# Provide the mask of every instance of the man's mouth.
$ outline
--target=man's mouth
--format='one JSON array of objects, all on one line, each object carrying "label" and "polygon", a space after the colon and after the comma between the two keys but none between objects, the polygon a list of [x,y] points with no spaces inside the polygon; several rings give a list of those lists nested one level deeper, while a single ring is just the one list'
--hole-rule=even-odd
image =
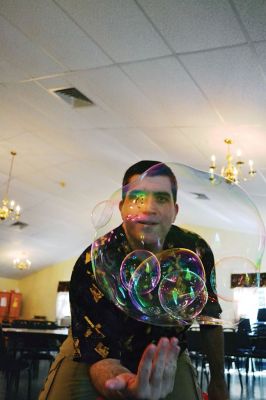
[{"label": "man's mouth", "polygon": [[150,221],[140,220],[136,220],[138,221],[134,221],[142,225],[146,225],[153,226],[158,225],[158,222]]},{"label": "man's mouth", "polygon": [[126,219],[131,222],[147,226],[155,226],[159,224],[159,221],[158,221],[154,219],[149,218],[141,217],[137,215],[128,215]]}]

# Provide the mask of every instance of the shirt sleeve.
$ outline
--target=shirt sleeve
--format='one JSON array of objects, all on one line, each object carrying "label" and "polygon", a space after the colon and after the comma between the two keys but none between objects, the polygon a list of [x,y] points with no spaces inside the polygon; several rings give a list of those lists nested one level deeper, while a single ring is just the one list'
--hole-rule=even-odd
[{"label": "shirt sleeve", "polygon": [[92,271],[90,247],[83,252],[76,263],[72,273],[70,285],[70,297],[72,324],[72,331],[76,353],[75,359],[92,364],[105,358],[113,358],[120,359],[120,339],[121,320],[120,312],[110,301],[106,299],[101,291],[98,287]]}]

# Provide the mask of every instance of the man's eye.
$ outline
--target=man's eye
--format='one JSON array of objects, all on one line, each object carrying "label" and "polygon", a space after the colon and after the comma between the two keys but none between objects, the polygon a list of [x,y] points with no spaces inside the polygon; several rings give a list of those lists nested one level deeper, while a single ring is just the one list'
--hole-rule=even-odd
[{"label": "man's eye", "polygon": [[169,197],[167,196],[161,195],[157,195],[156,197],[156,201],[159,203],[167,203],[169,201]]},{"label": "man's eye", "polygon": [[130,201],[135,203],[144,202],[145,197],[144,195],[139,193],[133,193],[135,192],[129,194],[129,199]]},{"label": "man's eye", "polygon": [[129,198],[130,201],[134,201],[137,197],[137,196],[133,194],[129,194],[128,198]]}]

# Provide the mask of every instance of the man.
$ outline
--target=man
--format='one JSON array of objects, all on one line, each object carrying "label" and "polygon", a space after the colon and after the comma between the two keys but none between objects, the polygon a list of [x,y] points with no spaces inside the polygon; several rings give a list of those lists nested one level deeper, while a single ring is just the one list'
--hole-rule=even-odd
[{"label": "man", "polygon": [[[167,328],[141,322],[128,316],[109,301],[97,285],[91,264],[91,246],[83,252],[76,264],[71,277],[70,296],[72,315],[72,328],[76,353],[76,359],[89,376],[83,380],[82,388],[87,385],[89,389],[83,397],[78,392],[78,388],[73,384],[68,398],[65,391],[63,399],[92,399],[101,396],[107,399],[186,400],[201,400],[201,394],[186,348],[184,330],[181,326]],[[203,311],[205,315],[217,318],[221,310],[209,281],[211,270],[214,262],[212,252],[204,240],[197,235],[172,225],[178,212],[176,201],[177,186],[176,179],[170,168],[156,161],[141,161],[128,169],[123,180],[123,192],[120,207],[123,224],[115,229],[109,247],[118,269],[120,260],[131,251],[142,248],[156,253],[169,248],[187,248],[199,254],[205,268],[209,300]],[[223,339],[221,326],[202,326],[201,330],[211,371],[211,378],[208,390],[210,400],[227,400],[228,396],[224,378],[223,349]],[[61,397],[51,395],[51,399],[60,399]]]}]

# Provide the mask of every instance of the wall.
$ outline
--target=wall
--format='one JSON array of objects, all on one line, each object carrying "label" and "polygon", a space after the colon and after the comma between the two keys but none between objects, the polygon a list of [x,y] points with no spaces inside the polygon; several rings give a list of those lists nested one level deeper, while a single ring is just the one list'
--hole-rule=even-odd
[{"label": "wall", "polygon": [[22,318],[28,319],[33,317],[35,315],[45,315],[48,320],[55,320],[55,309],[58,281],[69,281],[76,258],[74,258],[58,264],[53,265],[34,273],[27,277],[19,281],[19,288],[23,295]]},{"label": "wall", "polygon": [[11,279],[4,278],[0,277],[0,291],[6,290],[8,291],[13,290],[18,288],[19,290],[19,280]]}]

